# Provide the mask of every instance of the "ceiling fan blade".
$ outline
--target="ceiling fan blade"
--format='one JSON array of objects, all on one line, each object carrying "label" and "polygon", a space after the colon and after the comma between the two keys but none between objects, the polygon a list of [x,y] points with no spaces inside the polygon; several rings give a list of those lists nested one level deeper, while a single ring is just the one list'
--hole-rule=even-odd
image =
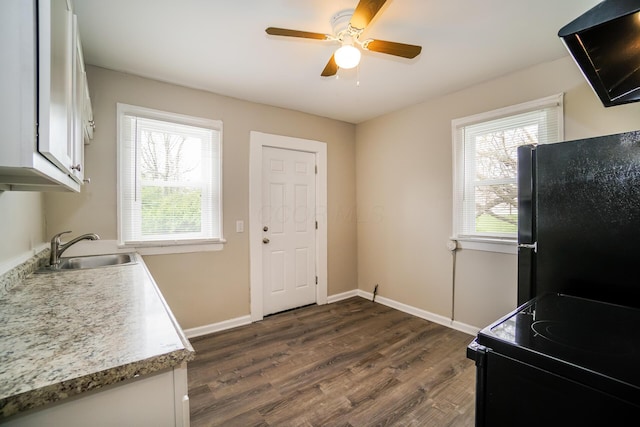
[{"label": "ceiling fan blade", "polygon": [[265,32],[270,35],[282,36],[293,37],[314,39],[321,40],[327,40],[327,36],[326,34],[310,32],[279,28],[272,27],[268,27]]},{"label": "ceiling fan blade", "polygon": [[351,26],[357,29],[363,29],[367,26],[382,7],[385,4],[386,0],[360,0],[360,1],[356,8],[350,21]]},{"label": "ceiling fan blade", "polygon": [[334,55],[333,54],[321,74],[321,76],[325,77],[332,76],[336,74],[339,68],[335,61]]},{"label": "ceiling fan blade", "polygon": [[413,45],[393,42],[380,40],[371,40],[363,47],[366,49],[372,51],[408,58],[414,58],[421,53],[422,47],[417,45]]}]

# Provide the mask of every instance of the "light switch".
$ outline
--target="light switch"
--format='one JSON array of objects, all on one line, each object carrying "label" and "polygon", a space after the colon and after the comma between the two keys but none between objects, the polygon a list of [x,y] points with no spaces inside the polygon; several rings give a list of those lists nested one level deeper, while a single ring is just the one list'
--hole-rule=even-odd
[{"label": "light switch", "polygon": [[237,233],[241,233],[244,232],[244,221],[240,220],[236,221],[236,231]]}]

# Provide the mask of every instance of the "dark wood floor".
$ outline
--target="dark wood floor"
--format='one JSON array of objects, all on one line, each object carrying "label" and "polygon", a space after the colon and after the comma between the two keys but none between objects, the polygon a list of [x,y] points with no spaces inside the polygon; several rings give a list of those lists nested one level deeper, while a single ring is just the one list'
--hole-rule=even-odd
[{"label": "dark wood floor", "polygon": [[268,317],[260,322],[190,340],[196,351],[196,359],[188,365],[191,426],[437,426],[472,426],[474,417],[475,365],[465,357],[466,345],[472,340],[471,336],[361,298],[357,297],[327,305],[306,307]]}]

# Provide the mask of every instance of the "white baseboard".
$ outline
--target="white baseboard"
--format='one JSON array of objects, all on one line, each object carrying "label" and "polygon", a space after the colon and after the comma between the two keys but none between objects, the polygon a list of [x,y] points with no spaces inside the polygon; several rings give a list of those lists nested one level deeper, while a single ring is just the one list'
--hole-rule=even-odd
[{"label": "white baseboard", "polygon": [[[384,297],[376,296],[375,302],[432,322],[466,333],[473,336],[477,335],[479,328],[457,321],[453,321],[447,317],[401,303]],[[242,326],[252,323],[250,314],[236,318],[216,323],[183,330],[188,339],[193,338]],[[328,296],[327,301],[329,304],[354,297],[361,297],[369,300],[373,300],[373,294],[359,289]]]},{"label": "white baseboard", "polygon": [[[381,304],[418,317],[471,335],[477,335],[479,328],[459,322],[453,320],[445,316],[440,315],[395,301],[391,299],[379,296],[376,296],[375,301],[376,302]],[[362,290],[357,290],[358,296],[371,300],[373,299],[373,294]]]},{"label": "white baseboard", "polygon": [[[250,314],[236,318],[220,322],[202,326],[186,329],[183,331],[187,338],[193,338],[242,326],[252,323]],[[349,298],[358,296],[358,290],[353,290],[327,297],[327,303],[334,303]]]},{"label": "white baseboard", "polygon": [[333,303],[350,298],[358,296],[358,290],[353,290],[345,292],[338,294],[332,295],[327,297],[327,303]]},{"label": "white baseboard", "polygon": [[[375,301],[381,304],[418,317],[446,326],[450,327],[452,322],[450,318],[426,311],[391,299],[379,296],[376,296]],[[372,293],[361,291],[361,296],[370,300],[374,297]]]},{"label": "white baseboard", "polygon": [[247,325],[251,323],[251,315],[247,315],[220,322],[183,330],[187,338],[193,338],[205,335],[230,329],[241,326]]},{"label": "white baseboard", "polygon": [[481,328],[466,324],[461,322],[453,321],[451,326],[452,328],[468,334],[473,336],[477,335]]}]

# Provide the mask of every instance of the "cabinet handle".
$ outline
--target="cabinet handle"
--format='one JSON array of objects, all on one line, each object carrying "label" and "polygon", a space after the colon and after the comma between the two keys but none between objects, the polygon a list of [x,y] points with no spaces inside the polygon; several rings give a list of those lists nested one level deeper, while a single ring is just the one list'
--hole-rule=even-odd
[{"label": "cabinet handle", "polygon": [[82,169],[82,166],[79,164],[71,166],[71,170],[77,170],[79,173]]}]

